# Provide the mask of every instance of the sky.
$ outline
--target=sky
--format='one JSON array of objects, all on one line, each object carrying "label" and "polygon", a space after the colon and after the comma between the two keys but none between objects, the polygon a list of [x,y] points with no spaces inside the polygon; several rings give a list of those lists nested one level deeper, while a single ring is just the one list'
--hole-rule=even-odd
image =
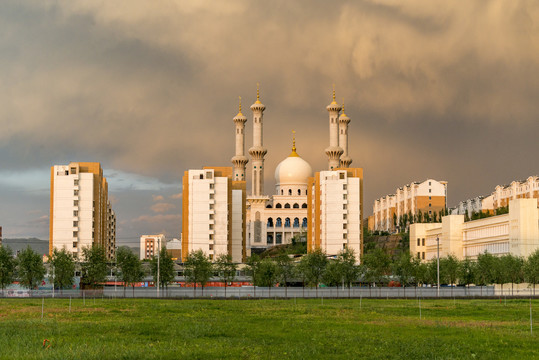
[{"label": "sky", "polygon": [[272,194],[274,167],[290,153],[291,133],[295,129],[298,152],[316,171],[328,168],[324,150],[329,142],[328,105],[334,83],[338,102],[344,102],[349,118],[349,151],[354,167],[363,167],[365,178],[364,197],[365,215],[371,214],[373,200],[409,183],[430,178],[448,181],[448,204],[453,207],[461,200],[490,193],[497,185],[539,174],[538,150],[539,116],[539,1],[358,0],[353,2],[312,0],[281,1],[79,0],[3,0],[0,7],[0,222],[6,238],[29,237],[48,239],[50,166],[75,161],[99,161],[109,182],[109,191],[118,219],[118,244],[135,245],[141,234],[164,232],[168,238],[178,237],[181,229],[181,178],[185,170],[205,166],[229,166],[234,150],[234,117],[238,111],[238,96],[242,96],[247,123],[246,149],[252,144],[252,119],[249,107],[256,99],[256,83],[260,83],[261,100],[264,104],[264,145],[269,149],[266,158],[266,191]]}]

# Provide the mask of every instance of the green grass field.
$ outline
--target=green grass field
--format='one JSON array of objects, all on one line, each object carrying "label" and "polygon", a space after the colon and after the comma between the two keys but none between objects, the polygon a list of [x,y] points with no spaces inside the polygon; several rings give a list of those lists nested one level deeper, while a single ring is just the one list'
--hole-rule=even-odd
[{"label": "green grass field", "polygon": [[[35,359],[47,358],[60,359],[134,359],[143,358],[166,359],[357,359],[526,359],[539,358],[539,326],[531,336],[529,318],[529,300],[507,300],[507,304],[494,300],[454,300],[422,300],[422,319],[420,320],[417,300],[362,300],[360,309],[360,300],[304,300],[252,300],[95,300],[74,300],[69,314],[69,299],[45,299],[44,318],[41,320],[41,299],[0,299],[0,359],[24,358]],[[539,320],[539,300],[533,301],[535,319]],[[44,338],[50,340],[50,346],[43,347]]]}]

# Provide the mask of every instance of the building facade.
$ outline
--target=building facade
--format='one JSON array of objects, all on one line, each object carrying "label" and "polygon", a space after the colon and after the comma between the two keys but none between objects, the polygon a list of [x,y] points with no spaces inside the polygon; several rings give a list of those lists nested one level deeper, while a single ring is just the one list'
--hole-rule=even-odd
[{"label": "building facade", "polygon": [[115,214],[108,199],[108,185],[106,180],[103,176],[103,171],[99,163],[75,162],[66,165],[54,165],[51,169],[50,214],[49,245],[49,254],[52,254],[53,248],[60,249],[64,248],[78,258],[82,255],[82,248],[98,245],[104,248],[109,259],[114,258],[116,246],[116,219]]},{"label": "building facade", "polygon": [[330,256],[334,256],[344,249],[352,249],[358,262],[363,251],[363,234],[362,230],[363,208],[363,168],[351,168],[343,169],[337,168],[333,170],[317,172],[314,177],[309,178],[308,197],[308,225],[307,246],[309,252],[317,249],[321,249]]},{"label": "building facade", "polygon": [[381,231],[394,232],[398,230],[399,220],[403,215],[410,215],[427,214],[431,217],[445,209],[447,204],[447,182],[432,179],[428,179],[420,183],[414,182],[397,189],[395,194],[387,195],[374,201],[373,208],[373,227],[368,229],[372,231]]},{"label": "building facade", "polygon": [[450,215],[442,218],[442,223],[432,223],[424,224],[418,223],[410,225],[410,252],[422,260],[428,261],[437,258],[438,238],[440,249],[440,257],[444,257],[450,254],[454,255],[459,259],[469,258],[474,259],[480,254],[486,252],[496,255],[510,254],[526,257],[539,248],[539,210],[535,199],[520,199],[509,200],[509,212],[506,214],[465,222],[464,215]]},{"label": "building facade", "polygon": [[157,235],[142,235],[140,238],[140,260],[148,260],[152,258],[157,255],[161,248],[166,247],[166,239],[164,234],[159,234]]},{"label": "building facade", "polygon": [[241,262],[245,260],[245,228],[243,219],[245,218],[245,181],[232,181],[232,167],[204,167],[203,169],[186,171],[183,180],[182,245],[182,257],[184,261],[191,252],[201,250],[212,260],[221,254],[229,254],[235,262]]},{"label": "building facade", "polygon": [[167,253],[170,255],[173,260],[181,260],[182,253],[181,250],[181,240],[175,238],[167,242],[166,245]]}]

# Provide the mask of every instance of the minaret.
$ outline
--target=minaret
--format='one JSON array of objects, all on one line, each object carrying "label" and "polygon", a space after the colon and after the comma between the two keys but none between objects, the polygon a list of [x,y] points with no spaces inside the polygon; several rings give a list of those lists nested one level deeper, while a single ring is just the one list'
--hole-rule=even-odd
[{"label": "minaret", "polygon": [[340,159],[340,168],[348,168],[352,162],[352,159],[348,155],[348,125],[350,122],[350,118],[345,114],[344,105],[343,101],[342,112],[339,118],[339,146],[343,149],[343,153]]},{"label": "minaret", "polygon": [[330,144],[328,148],[325,149],[325,152],[328,157],[328,166],[329,170],[337,169],[340,165],[340,157],[343,153],[343,149],[339,145],[339,127],[338,120],[339,114],[341,107],[335,100],[335,88],[333,88],[333,100],[326,108],[329,113]]},{"label": "minaret", "polygon": [[253,113],[253,145],[249,150],[249,154],[251,155],[252,163],[252,196],[262,196],[264,192],[264,157],[268,151],[263,146],[263,111],[265,110],[265,106],[261,103],[259,95],[259,84],[257,84],[257,99],[254,104],[250,107]]},{"label": "minaret", "polygon": [[248,158],[244,154],[244,141],[245,137],[244,130],[247,119],[242,113],[241,102],[241,97],[239,97],[239,111],[237,115],[233,118],[235,125],[236,130],[235,141],[235,156],[232,157],[231,161],[233,164],[234,170],[233,177],[234,181],[245,181],[245,175],[246,165],[248,162]]}]

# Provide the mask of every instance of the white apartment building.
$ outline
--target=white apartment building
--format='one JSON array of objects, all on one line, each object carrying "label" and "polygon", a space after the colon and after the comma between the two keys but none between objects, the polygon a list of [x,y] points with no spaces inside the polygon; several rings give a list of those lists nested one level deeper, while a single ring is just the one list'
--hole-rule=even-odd
[{"label": "white apartment building", "polygon": [[468,215],[468,217],[471,217],[473,213],[487,213],[493,211],[493,194],[485,197],[480,196],[460,202],[456,207],[450,210],[451,215]]},{"label": "white apartment building", "polygon": [[116,218],[108,200],[108,186],[101,167],[99,163],[74,162],[67,165],[54,165],[51,169],[50,216],[49,253],[51,254],[54,248],[60,249],[64,248],[72,253],[77,258],[81,256],[83,247],[89,247],[95,244],[101,246],[105,249],[109,259],[114,257],[115,251],[115,236]]},{"label": "white apartment building", "polygon": [[437,258],[437,239],[439,239],[440,247],[440,258],[452,254],[459,259],[469,258],[474,259],[480,254],[486,251],[495,255],[514,254],[512,255],[527,257],[539,247],[539,210],[535,199],[521,199],[509,200],[509,213],[471,221],[464,222],[464,215],[450,215],[442,218],[442,223],[414,224],[410,225],[410,253],[426,261]]},{"label": "white apartment building", "polygon": [[245,228],[244,224],[245,212],[245,181],[232,181],[232,168],[227,167],[221,168],[214,168],[206,167],[200,170],[192,170],[186,171],[183,180],[182,248],[182,257],[184,261],[190,252],[201,250],[212,260],[221,254],[230,254],[235,262],[243,262],[245,255]]},{"label": "white apartment building", "polygon": [[164,247],[166,247],[166,239],[164,234],[159,234],[157,235],[142,235],[140,238],[140,260],[148,260],[157,255],[160,250]]},{"label": "white apartment building", "polygon": [[309,179],[308,206],[308,229],[307,242],[308,252],[320,248],[329,255],[336,255],[345,248],[353,249],[358,262],[362,253],[363,242],[362,225],[363,201],[363,168],[352,168],[342,169],[338,168],[332,171],[322,171],[317,173]]},{"label": "white apartment building", "polygon": [[386,231],[391,232],[396,231],[395,218],[397,219],[397,227],[398,225],[398,219],[406,214],[417,215],[420,210],[423,214],[427,214],[431,217],[446,207],[447,185],[447,181],[439,181],[432,179],[428,179],[420,183],[414,182],[397,189],[395,194],[387,195],[374,201],[373,208],[373,220],[371,231]]}]

